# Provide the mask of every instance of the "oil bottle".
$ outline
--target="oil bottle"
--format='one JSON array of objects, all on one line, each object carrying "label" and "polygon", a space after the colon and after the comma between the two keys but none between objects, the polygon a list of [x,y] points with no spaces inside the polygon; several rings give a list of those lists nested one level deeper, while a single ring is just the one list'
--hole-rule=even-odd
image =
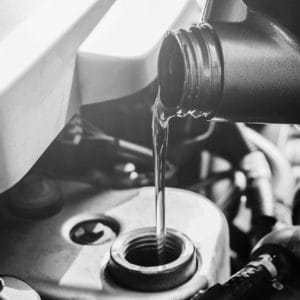
[{"label": "oil bottle", "polygon": [[[228,2],[229,5],[234,5],[233,9],[224,10],[224,16],[220,15],[219,7],[227,1],[209,1],[210,5],[207,9],[206,21],[186,29],[181,29],[167,33],[163,41],[159,56],[158,69],[158,77],[161,94],[161,100],[166,107],[176,109],[178,113],[191,115],[195,117],[204,116],[210,119],[224,119],[236,122],[278,123],[300,123],[300,51],[295,14],[290,14],[291,10],[299,11],[300,5],[298,1],[245,1],[248,7],[241,0]],[[244,8],[237,14],[227,14],[228,10],[233,13],[239,1]]]}]

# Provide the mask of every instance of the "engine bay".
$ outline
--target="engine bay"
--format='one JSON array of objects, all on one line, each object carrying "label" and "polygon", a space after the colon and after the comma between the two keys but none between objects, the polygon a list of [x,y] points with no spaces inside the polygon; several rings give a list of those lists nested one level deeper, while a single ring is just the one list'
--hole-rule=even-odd
[{"label": "engine bay", "polygon": [[[40,156],[37,151],[38,140],[36,134],[24,144],[25,153],[32,150],[31,168],[25,173],[29,160],[19,169],[25,174],[17,180],[14,171],[5,170],[4,190],[0,195],[0,300],[99,299],[183,299],[200,300],[271,299],[299,299],[300,176],[299,87],[300,70],[299,25],[294,12],[300,6],[294,1],[250,1],[231,0],[227,1],[199,1],[199,7],[194,10],[197,1],[184,1],[172,10],[177,22],[165,19],[169,32],[158,38],[163,28],[149,29],[149,41],[139,48],[132,40],[123,48],[115,45],[123,39],[118,35],[110,40],[103,32],[103,28],[108,28],[122,11],[123,4],[112,5],[113,17],[104,19],[80,47],[72,76],[72,99],[81,99],[81,103],[65,110],[64,120],[55,130],[59,131],[54,139],[49,139],[48,124],[39,128],[41,140],[51,142]],[[155,147],[153,118],[157,108],[154,101],[161,97],[162,120],[170,122],[165,142],[169,149]],[[10,146],[21,151],[22,138],[16,144],[14,135],[1,158],[4,162]],[[143,27],[132,22],[123,28]],[[160,154],[166,161],[156,163]],[[202,15],[196,25],[193,20],[198,18],[200,10]],[[99,39],[109,42],[98,46]]]}]

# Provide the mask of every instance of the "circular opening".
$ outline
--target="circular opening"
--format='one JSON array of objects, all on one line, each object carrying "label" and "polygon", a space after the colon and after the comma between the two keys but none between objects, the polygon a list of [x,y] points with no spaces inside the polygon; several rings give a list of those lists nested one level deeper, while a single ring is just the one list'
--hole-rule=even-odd
[{"label": "circular opening", "polygon": [[110,259],[107,265],[107,273],[109,277],[119,284],[131,289],[149,292],[167,290],[179,286],[188,280],[195,274],[198,264],[197,255],[194,247],[191,241],[184,234],[172,229],[168,229],[166,243],[164,252],[158,255],[158,249],[157,244],[156,231],[153,226],[148,228],[140,228],[122,235],[112,244],[110,255]]},{"label": "circular opening", "polygon": [[146,236],[137,239],[131,242],[125,250],[125,259],[131,263],[137,265],[147,267],[163,265],[170,263],[176,260],[180,255],[182,251],[182,245],[175,239],[169,236],[167,239],[165,247],[163,253],[158,248],[157,242],[155,236]]},{"label": "circular opening", "polygon": [[183,94],[185,73],[184,60],[181,47],[177,37],[176,33],[170,32],[164,39],[160,50],[158,64],[158,77],[160,88],[160,95],[161,101],[167,108],[176,107],[180,104]]}]

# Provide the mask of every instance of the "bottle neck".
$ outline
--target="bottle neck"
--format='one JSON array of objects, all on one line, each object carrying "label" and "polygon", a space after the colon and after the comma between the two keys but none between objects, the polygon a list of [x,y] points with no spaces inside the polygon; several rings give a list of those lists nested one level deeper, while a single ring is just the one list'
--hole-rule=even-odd
[{"label": "bottle neck", "polygon": [[221,50],[218,39],[211,26],[207,23],[203,23],[197,26],[193,26],[188,29],[182,29],[168,33],[164,40],[160,51],[158,65],[158,78],[160,86],[160,95],[162,103],[168,108],[175,108],[183,114],[189,114],[195,117],[201,116],[212,117],[220,102],[223,85],[223,64]]}]

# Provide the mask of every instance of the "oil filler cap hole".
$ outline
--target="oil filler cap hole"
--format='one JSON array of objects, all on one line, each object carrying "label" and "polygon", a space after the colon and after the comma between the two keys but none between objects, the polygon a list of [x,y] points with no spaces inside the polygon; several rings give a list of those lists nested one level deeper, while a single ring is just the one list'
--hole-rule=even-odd
[{"label": "oil filler cap hole", "polygon": [[84,245],[98,245],[106,243],[114,240],[120,231],[120,226],[118,222],[112,218],[105,216],[100,218],[82,221],[73,226],[70,232],[70,237],[73,242],[77,244]]}]

